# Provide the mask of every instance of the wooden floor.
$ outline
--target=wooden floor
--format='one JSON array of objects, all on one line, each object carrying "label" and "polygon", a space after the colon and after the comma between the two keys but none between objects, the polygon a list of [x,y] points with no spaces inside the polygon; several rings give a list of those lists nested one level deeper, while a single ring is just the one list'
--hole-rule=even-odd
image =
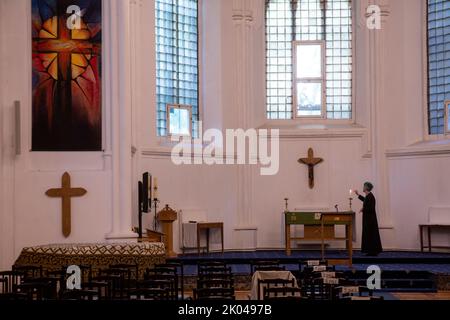
[{"label": "wooden floor", "polygon": [[450,292],[439,292],[437,293],[394,293],[393,296],[394,296],[400,300],[450,300]]}]

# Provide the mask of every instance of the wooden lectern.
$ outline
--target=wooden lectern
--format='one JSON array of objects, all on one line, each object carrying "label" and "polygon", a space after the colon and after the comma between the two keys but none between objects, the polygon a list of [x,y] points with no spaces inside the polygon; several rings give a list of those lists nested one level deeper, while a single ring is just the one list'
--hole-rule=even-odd
[{"label": "wooden lectern", "polygon": [[174,257],[177,255],[173,250],[173,222],[177,220],[177,212],[172,209],[166,204],[166,207],[158,213],[157,218],[160,223],[161,223],[162,227],[163,234],[165,235],[164,240],[164,244],[165,244],[168,257]]}]

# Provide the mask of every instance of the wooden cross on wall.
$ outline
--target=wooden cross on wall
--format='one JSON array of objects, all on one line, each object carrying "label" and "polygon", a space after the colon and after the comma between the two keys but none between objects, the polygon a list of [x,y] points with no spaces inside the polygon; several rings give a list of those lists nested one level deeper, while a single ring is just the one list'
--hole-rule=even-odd
[{"label": "wooden cross on wall", "polygon": [[309,148],[308,153],[308,158],[302,158],[297,161],[300,163],[308,166],[308,171],[309,185],[310,189],[313,189],[315,184],[314,175],[314,170],[315,166],[323,162],[323,158],[315,158],[314,156],[314,152],[312,148]]},{"label": "wooden cross on wall", "polygon": [[62,230],[63,234],[66,238],[70,236],[71,230],[71,198],[84,196],[87,192],[87,190],[80,188],[71,188],[71,179],[70,174],[66,172],[62,177],[62,188],[49,189],[46,193],[47,196],[55,198],[61,198],[62,202]]}]

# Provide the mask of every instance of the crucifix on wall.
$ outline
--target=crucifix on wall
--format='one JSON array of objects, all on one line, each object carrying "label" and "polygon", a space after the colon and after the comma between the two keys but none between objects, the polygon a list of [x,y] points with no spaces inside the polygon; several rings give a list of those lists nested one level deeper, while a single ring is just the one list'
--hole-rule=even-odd
[{"label": "crucifix on wall", "polygon": [[308,166],[308,173],[309,185],[310,189],[313,189],[315,184],[314,175],[314,167],[323,162],[323,158],[315,158],[314,155],[314,150],[311,148],[309,148],[308,153],[308,158],[302,158],[297,161],[300,163]]},{"label": "crucifix on wall", "polygon": [[62,177],[62,188],[49,189],[46,193],[47,196],[55,198],[61,198],[62,202],[62,230],[63,234],[66,238],[70,236],[71,230],[71,198],[84,196],[88,192],[83,188],[71,188],[71,180],[70,175],[66,172]]}]

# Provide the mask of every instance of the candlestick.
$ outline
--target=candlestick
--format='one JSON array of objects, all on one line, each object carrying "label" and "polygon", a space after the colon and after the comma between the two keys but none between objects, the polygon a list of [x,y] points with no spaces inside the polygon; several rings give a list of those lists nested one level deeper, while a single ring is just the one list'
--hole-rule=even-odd
[{"label": "candlestick", "polygon": [[158,224],[157,219],[157,211],[158,205],[160,202],[160,200],[156,198],[153,199],[154,207],[154,230],[152,231],[157,231]]},{"label": "candlestick", "polygon": [[158,179],[155,177],[153,181],[154,186],[153,191],[153,197],[154,199],[158,199]]},{"label": "candlestick", "polygon": [[285,209],[287,213],[289,211],[288,206],[288,200],[290,199],[286,198],[284,199],[285,201]]},{"label": "candlestick", "polygon": [[354,210],[352,208],[352,204],[353,198],[351,197],[350,196],[349,201],[350,211]]}]

